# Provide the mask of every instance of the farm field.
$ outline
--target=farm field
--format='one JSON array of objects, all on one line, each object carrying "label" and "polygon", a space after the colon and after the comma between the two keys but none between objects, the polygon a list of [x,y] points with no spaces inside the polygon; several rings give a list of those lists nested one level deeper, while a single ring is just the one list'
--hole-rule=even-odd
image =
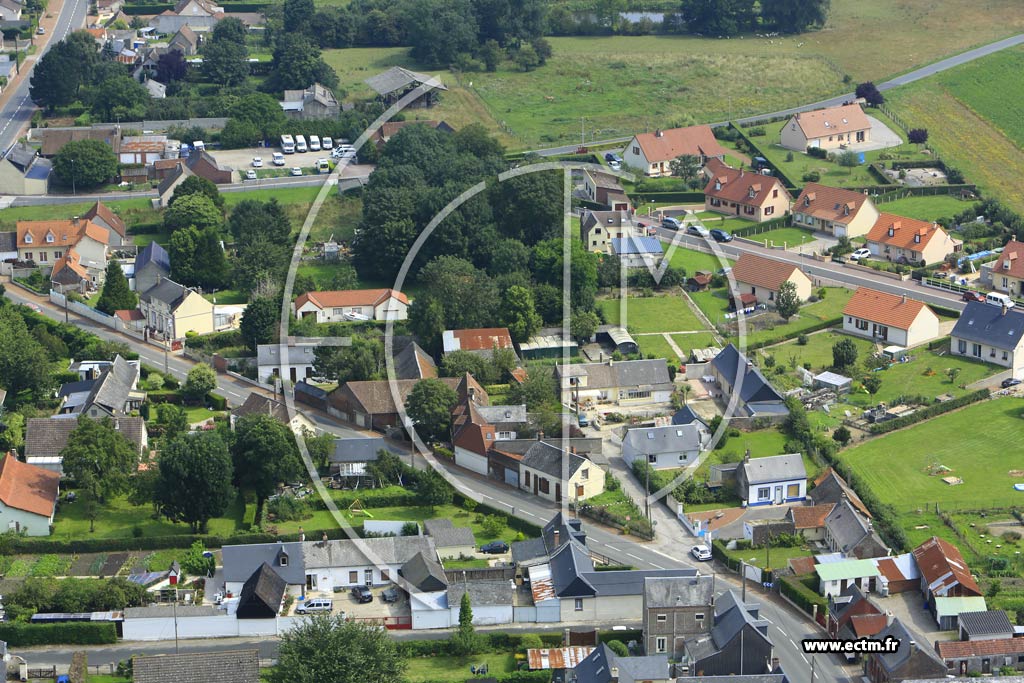
[{"label": "farm field", "polygon": [[[1014,490],[1012,485],[1023,480],[1008,473],[1019,469],[1017,443],[1024,400],[1013,398],[1002,398],[972,405],[960,410],[861,444],[841,452],[840,456],[885,504],[892,504],[900,514],[939,502],[944,510],[990,508],[1020,506],[1024,493]],[[950,468],[948,475],[963,479],[963,484],[952,486],[943,482],[941,476],[930,476],[928,468],[938,465]]]},{"label": "farm field", "polygon": [[[638,298],[633,297],[626,299],[626,327],[637,332],[669,332],[695,330],[700,330],[704,327],[681,296],[658,296],[660,297]],[[618,325],[622,322],[619,298],[600,300],[599,304],[608,323]]]}]

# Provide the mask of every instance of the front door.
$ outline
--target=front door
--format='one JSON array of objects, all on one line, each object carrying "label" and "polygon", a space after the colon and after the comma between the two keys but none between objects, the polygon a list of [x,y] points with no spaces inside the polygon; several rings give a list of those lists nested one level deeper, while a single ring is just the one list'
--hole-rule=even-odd
[{"label": "front door", "polygon": [[775,493],[774,500],[775,504],[782,504],[783,500],[783,488],[780,484],[779,486],[775,486]]},{"label": "front door", "polygon": [[364,581],[365,585],[369,586],[373,585],[373,569],[365,569],[364,572]]},{"label": "front door", "polygon": [[315,575],[306,574],[306,589],[309,591],[313,591],[317,590],[317,580]]},{"label": "front door", "polygon": [[982,674],[991,674],[991,663],[990,659],[982,659]]},{"label": "front door", "polygon": [[561,502],[561,486],[559,482],[555,482],[555,502]]}]

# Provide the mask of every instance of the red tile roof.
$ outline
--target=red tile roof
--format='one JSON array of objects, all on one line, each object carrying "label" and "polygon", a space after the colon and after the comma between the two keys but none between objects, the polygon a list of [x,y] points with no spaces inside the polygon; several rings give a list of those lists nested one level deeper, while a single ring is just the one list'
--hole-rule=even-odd
[{"label": "red tile roof", "polygon": [[1004,639],[997,639],[966,641],[936,641],[935,646],[937,653],[944,659],[957,659],[961,658],[1024,654],[1024,638],[1006,638]]},{"label": "red tile roof", "polygon": [[871,637],[879,633],[886,628],[888,620],[886,614],[858,614],[850,617],[850,627],[856,637],[861,638]]},{"label": "red tile roof", "polygon": [[834,504],[819,505],[800,507],[791,507],[790,511],[796,529],[811,529],[822,528],[825,523],[825,519],[834,507]]},{"label": "red tile roof", "polygon": [[[17,242],[18,248],[61,247],[68,247],[77,243],[84,226],[81,218],[77,221],[71,219],[65,220],[16,221]],[[47,243],[46,238],[47,234],[52,234],[55,239],[51,242]],[[26,236],[31,235],[31,242],[26,242]]]},{"label": "red tile roof", "polygon": [[837,221],[845,224],[854,217],[865,204],[870,203],[870,199],[867,195],[851,190],[830,187],[816,183],[807,183],[794,204],[792,209],[794,213],[800,213],[831,221]]},{"label": "red tile roof", "polygon": [[796,114],[794,118],[806,138],[814,139],[832,135],[846,134],[871,128],[871,124],[859,104],[846,105]]},{"label": "red tile roof", "polygon": [[0,502],[11,507],[49,518],[53,513],[55,504],[59,491],[59,473],[21,462],[9,454],[0,461]]},{"label": "red tile roof", "polygon": [[808,556],[804,557],[791,558],[788,563],[795,575],[802,575],[809,574],[814,572],[815,562],[814,557]]},{"label": "red tile roof", "polygon": [[922,575],[933,591],[942,594],[939,589],[944,586],[952,586],[958,583],[962,589],[961,594],[981,596],[980,588],[972,576],[966,562],[958,548],[938,537],[933,537],[913,550],[913,554]]},{"label": "red tile roof", "polygon": [[87,269],[80,264],[81,258],[79,254],[72,248],[66,252],[65,256],[61,257],[54,264],[52,274],[58,274],[62,269],[66,267],[71,270],[82,279],[89,279]]},{"label": "red tile roof", "polygon": [[761,256],[750,252],[744,252],[733,266],[732,273],[737,283],[745,283],[777,292],[782,283],[788,280],[799,270],[796,265]]},{"label": "red tile roof", "polygon": [[115,311],[114,315],[126,322],[141,320],[145,320],[145,316],[137,309],[120,309]]},{"label": "red tile roof", "polygon": [[480,328],[476,329],[453,330],[453,336],[460,342],[460,350],[466,351],[483,350],[491,350],[495,347],[505,349],[513,346],[509,330],[505,328]]},{"label": "red tile roof", "polygon": [[650,163],[672,160],[682,155],[705,156],[723,156],[729,152],[718,143],[709,125],[699,125],[683,128],[678,128],[649,133],[638,134],[635,138],[645,157]]},{"label": "red tile roof", "polygon": [[1004,247],[998,259],[992,263],[993,274],[1004,275],[1021,279],[1024,279],[1024,243],[1023,243],[1012,238]]},{"label": "red tile roof", "polygon": [[744,205],[761,206],[772,197],[773,190],[780,191],[791,200],[791,196],[778,178],[735,169],[716,159],[712,159],[706,164],[709,180],[704,190],[706,196],[720,199]]},{"label": "red tile roof", "polygon": [[354,306],[377,306],[392,296],[405,304],[410,303],[404,293],[391,289],[365,289],[360,290],[326,291],[308,292],[297,297],[295,304],[296,309],[300,308],[308,301],[313,303],[321,309],[326,308]]},{"label": "red tile roof", "polygon": [[857,289],[843,310],[844,315],[851,316],[899,329],[907,330],[924,310],[931,311],[923,302],[901,296],[862,287]]},{"label": "red tile roof", "polygon": [[924,250],[933,238],[960,243],[952,238],[937,224],[882,212],[874,225],[865,237],[868,242],[874,242],[892,247],[900,248],[918,251]]}]

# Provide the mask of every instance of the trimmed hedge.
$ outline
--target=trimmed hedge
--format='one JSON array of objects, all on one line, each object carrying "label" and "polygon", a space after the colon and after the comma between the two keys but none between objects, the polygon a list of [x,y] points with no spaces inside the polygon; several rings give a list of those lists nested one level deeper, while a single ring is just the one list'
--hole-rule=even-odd
[{"label": "trimmed hedge", "polygon": [[213,393],[207,394],[207,399],[210,407],[217,411],[222,411],[227,410],[227,399],[220,395]]},{"label": "trimmed hedge", "polygon": [[801,609],[810,615],[812,614],[815,604],[818,609],[818,614],[823,615],[827,609],[827,605],[825,598],[809,588],[798,579],[794,577],[787,576],[780,578],[779,582],[780,588],[780,592],[791,600]]},{"label": "trimmed hedge", "polygon": [[931,418],[989,398],[991,392],[987,389],[982,389],[949,401],[933,404],[908,415],[884,422],[871,425],[869,431],[874,435],[882,434],[915,424]]},{"label": "trimmed hedge", "polygon": [[726,551],[725,545],[720,539],[714,539],[711,546],[712,556],[720,561],[730,569],[735,572],[740,572],[741,562],[728,555]]},{"label": "trimmed hedge", "polygon": [[599,642],[606,643],[613,640],[618,640],[624,643],[632,641],[643,642],[643,632],[637,629],[622,631],[599,631]]},{"label": "trimmed hedge", "polygon": [[633,192],[630,196],[638,207],[644,202],[653,202],[662,203],[669,202],[692,203],[704,203],[704,192],[672,191],[662,191],[660,192]]},{"label": "trimmed hedge", "polygon": [[[336,492],[331,496],[338,508],[346,508],[358,499],[364,508],[415,506],[419,504],[415,491],[395,486],[382,489],[369,489],[353,491]],[[318,498],[310,504],[316,509],[327,509],[323,502]]]},{"label": "trimmed hedge", "polygon": [[[409,657],[424,657],[461,655],[461,652],[456,652],[451,640],[410,640],[396,642],[399,651]],[[475,654],[496,653],[504,653],[521,649],[521,644],[524,634],[494,632],[480,634],[480,651]],[[562,645],[563,638],[561,633],[543,633],[539,635],[542,644],[546,647],[557,647]],[[616,637],[617,633],[611,637]],[[550,672],[546,672],[550,677]]]},{"label": "trimmed hedge", "polygon": [[66,644],[81,645],[90,645],[113,644],[117,642],[117,634],[115,624],[111,622],[68,622],[48,624],[35,624],[14,622],[0,623],[0,640],[4,640],[10,646],[19,647]]}]

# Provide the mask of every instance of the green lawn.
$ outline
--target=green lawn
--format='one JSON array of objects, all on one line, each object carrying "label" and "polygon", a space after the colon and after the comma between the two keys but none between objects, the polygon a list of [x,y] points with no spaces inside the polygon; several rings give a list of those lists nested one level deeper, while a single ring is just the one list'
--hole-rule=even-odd
[{"label": "green lawn", "polygon": [[131,678],[125,678],[114,675],[103,675],[95,674],[93,675],[89,675],[87,679],[88,683],[132,683]]},{"label": "green lawn", "polygon": [[788,567],[788,560],[799,557],[807,557],[813,554],[810,549],[803,547],[795,547],[793,548],[753,548],[742,550],[727,551],[727,555],[738,561],[742,560],[749,564],[764,569]]},{"label": "green lawn", "polygon": [[833,331],[828,330],[808,335],[807,345],[801,345],[794,339],[778,345],[761,349],[756,353],[760,359],[766,354],[774,356],[779,365],[784,365],[788,368],[790,358],[795,356],[799,364],[810,363],[813,370],[818,371],[830,367],[833,361],[832,352],[833,345],[843,339],[851,339],[858,349],[858,358],[862,359],[872,352],[873,346],[869,341]]},{"label": "green lawn", "polygon": [[[640,352],[646,356],[651,354],[656,358],[665,358],[671,360],[679,358],[673,350],[662,334],[653,334],[651,335],[637,335],[635,338],[640,348]],[[687,350],[683,349],[684,353]]]},{"label": "green lawn", "polygon": [[765,457],[783,454],[785,449],[786,436],[776,428],[754,431],[741,431],[739,436],[728,437],[723,446],[712,451],[710,456],[698,469],[696,475],[699,479],[707,476],[710,465],[737,462],[743,459],[746,449],[750,450],[752,458]]},{"label": "green lawn", "polygon": [[409,659],[404,679],[412,683],[446,681],[462,681],[470,678],[470,667],[486,664],[491,675],[501,676],[515,671],[515,659],[513,654],[477,654],[463,657],[442,656],[428,657],[417,657]]},{"label": "green lawn", "polygon": [[[1019,440],[1024,399],[1002,398],[980,403],[908,428],[873,439],[842,452],[841,457],[885,504],[892,504],[901,512],[940,503],[944,509],[967,508],[971,509],[1020,506],[1024,501],[1024,493],[1013,490],[1013,484],[1022,482],[1020,478],[1008,476],[1010,471],[1020,469]],[[951,486],[943,482],[940,476],[931,476],[928,471],[932,465],[941,465],[952,469],[947,475],[962,478],[963,484]]]},{"label": "green lawn", "polygon": [[[50,204],[8,208],[0,210],[0,230],[14,230],[16,221],[21,220],[47,220],[68,219],[85,214],[96,202],[83,202],[68,204]],[[152,208],[149,199],[145,198],[104,202],[124,220],[129,227],[142,223],[160,222],[160,214]]]},{"label": "green lawn", "polygon": [[708,271],[714,273],[721,269],[732,265],[733,261],[725,258],[723,263],[717,256],[682,247],[678,245],[673,251],[670,257],[670,265],[674,268],[682,268],[688,277],[698,271]]},{"label": "green lawn", "polygon": [[678,334],[672,335],[673,339],[683,352],[686,353],[695,348],[706,348],[720,345],[715,339],[711,332],[699,332],[692,334]]},{"label": "green lawn", "polygon": [[880,211],[922,220],[932,221],[945,217],[952,217],[969,207],[973,203],[961,200],[957,197],[948,195],[909,197],[879,204],[878,207]]},{"label": "green lawn", "polygon": [[202,296],[210,301],[221,305],[240,304],[247,303],[249,299],[247,294],[237,289],[226,289],[213,292],[207,292]]},{"label": "green lawn", "polygon": [[784,227],[771,230],[746,237],[747,239],[767,244],[769,246],[784,246],[791,249],[810,242],[813,240],[813,231],[804,228],[790,227]]},{"label": "green lawn", "polygon": [[[671,332],[703,329],[703,326],[681,296],[657,296],[659,297],[639,298],[632,297],[626,299],[626,324],[628,328],[637,332]],[[599,303],[606,319],[609,324],[621,324],[620,299],[601,300]]]},{"label": "green lawn", "polygon": [[[85,516],[82,503],[63,504],[55,517],[54,532],[49,538],[56,540],[67,540],[79,538],[130,538],[135,527],[141,528],[143,537],[190,534],[188,525],[171,523],[163,519],[153,520],[151,506],[133,506],[124,497],[118,497],[103,506],[95,523],[95,532],[89,533],[90,522]],[[240,531],[243,510],[234,496],[225,517],[210,519],[208,532],[213,535],[227,536]]]},{"label": "green lawn", "polygon": [[445,569],[472,569],[487,568],[489,565],[488,560],[484,559],[470,559],[468,560],[444,560],[443,563]]},{"label": "green lawn", "polygon": [[[788,322],[775,325],[772,329],[757,329],[757,319],[747,321],[747,345],[763,340],[783,336],[795,338],[804,330],[825,320],[841,318],[841,312],[852,295],[852,291],[838,287],[826,287],[826,299],[802,306],[799,315]],[[693,300],[714,325],[726,322],[725,314],[729,309],[728,293],[725,288],[689,294]]]}]

